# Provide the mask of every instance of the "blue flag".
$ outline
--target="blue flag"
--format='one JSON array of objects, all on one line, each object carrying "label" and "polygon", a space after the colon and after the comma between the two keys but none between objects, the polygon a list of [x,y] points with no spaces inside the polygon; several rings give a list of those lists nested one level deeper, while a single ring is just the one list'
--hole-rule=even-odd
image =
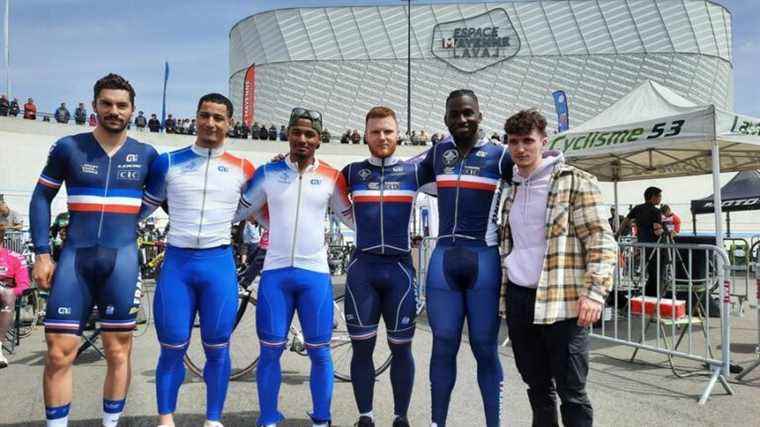
[{"label": "blue flag", "polygon": [[166,113],[166,94],[167,84],[169,76],[169,69],[168,60],[165,63],[165,69],[163,87],[162,113],[161,114],[161,125],[162,129],[165,125]]},{"label": "blue flag", "polygon": [[568,106],[567,97],[564,91],[559,90],[552,93],[554,99],[557,116],[558,124],[558,132],[562,132],[569,129],[569,110]]}]

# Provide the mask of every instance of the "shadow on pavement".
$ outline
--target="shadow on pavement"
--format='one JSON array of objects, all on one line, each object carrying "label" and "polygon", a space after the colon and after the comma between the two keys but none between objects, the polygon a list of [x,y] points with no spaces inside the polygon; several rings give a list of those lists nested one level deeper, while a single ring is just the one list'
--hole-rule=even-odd
[{"label": "shadow on pavement", "polygon": [[[256,411],[225,413],[222,420],[221,420],[225,427],[249,427],[254,424],[259,415]],[[119,427],[155,427],[157,420],[156,416],[138,416],[134,417],[127,416],[120,418]],[[204,424],[205,417],[199,414],[176,414],[174,418],[176,426],[199,426]],[[311,426],[311,420],[304,418],[302,419],[289,419],[277,424],[281,427],[302,427]],[[68,422],[70,427],[101,427],[101,419],[90,419],[88,420],[75,420]],[[39,426],[39,422],[25,422],[21,423],[5,424],[4,427],[28,427]]]}]

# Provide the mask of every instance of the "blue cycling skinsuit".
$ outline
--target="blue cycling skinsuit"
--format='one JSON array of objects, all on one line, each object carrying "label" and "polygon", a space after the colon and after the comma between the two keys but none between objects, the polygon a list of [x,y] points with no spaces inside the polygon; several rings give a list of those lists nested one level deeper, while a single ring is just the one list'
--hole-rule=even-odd
[{"label": "blue cycling skinsuit", "polygon": [[505,147],[484,140],[478,141],[463,159],[453,139],[449,138],[434,146],[419,165],[421,184],[436,182],[440,220],[438,242],[429,262],[426,286],[427,311],[434,339],[430,368],[430,377],[432,393],[432,421],[441,427],[445,425],[451,393],[456,379],[456,357],[459,348],[465,317],[468,325],[469,342],[477,363],[477,377],[484,405],[487,427],[499,426],[503,375],[497,352],[497,342],[499,325],[498,306],[501,282],[501,273],[496,220],[499,206],[502,180],[511,181],[513,163]]},{"label": "blue cycling skinsuit", "polygon": [[343,169],[342,173],[346,180],[353,204],[357,247],[347,270],[345,309],[347,325],[352,339],[353,352],[351,364],[351,378],[355,397],[360,415],[371,413],[375,380],[373,357],[379,320],[382,313],[387,332],[387,337],[392,354],[391,377],[394,399],[395,416],[406,417],[414,380],[414,362],[411,349],[411,343],[415,328],[416,303],[414,287],[414,269],[411,261],[409,238],[409,223],[416,192],[419,188],[417,164],[402,162],[396,156],[382,159],[373,156],[364,161],[350,164]]},{"label": "blue cycling skinsuit", "polygon": [[54,274],[50,296],[47,303],[45,326],[46,333],[66,333],[80,335],[93,307],[97,303],[100,324],[103,331],[112,332],[130,331],[134,328],[136,315],[135,294],[138,278],[136,235],[138,216],[145,182],[151,163],[157,155],[155,148],[128,138],[118,150],[109,157],[100,146],[92,133],[83,133],[59,139],[52,147],[46,164],[35,188],[30,205],[30,219],[33,244],[37,253],[49,253],[50,204],[64,182],[67,189],[70,216],[67,239]]},{"label": "blue cycling skinsuit", "polygon": [[277,213],[268,218],[262,217],[260,222],[269,228],[270,240],[258,291],[258,303],[256,313],[256,329],[261,344],[260,357],[256,373],[258,394],[261,413],[256,425],[274,424],[284,419],[277,406],[281,376],[280,357],[285,346],[289,327],[295,310],[297,310],[311,364],[310,385],[313,404],[312,420],[317,424],[328,423],[331,418],[330,410],[333,386],[333,369],[329,346],[332,334],[333,322],[332,292],[324,236],[324,222],[329,204],[334,216],[353,228],[352,212],[344,178],[338,171],[317,159],[303,171],[299,171],[298,166],[288,158],[259,167],[241,198],[237,219],[247,218],[251,212],[259,214],[266,203],[269,213]]},{"label": "blue cycling skinsuit", "polygon": [[[155,148],[128,138],[110,157],[101,147],[91,132],[61,138],[54,144],[33,193],[30,205],[30,226],[35,253],[48,255],[51,251],[49,235],[51,211],[50,206],[62,184],[66,184],[69,218],[68,235],[55,269],[44,322],[46,333],[81,335],[95,303],[98,307],[98,318],[102,332],[129,333],[134,329],[139,300],[135,298],[139,272],[136,242],[136,231],[144,184],[151,164],[157,155]],[[125,396],[104,396],[103,403],[104,418],[117,419],[125,406]],[[45,407],[48,425],[66,425],[70,403],[55,407]]]},{"label": "blue cycling skinsuit", "polygon": [[165,415],[175,413],[178,393],[185,376],[183,358],[190,340],[192,326],[197,312],[200,320],[201,334],[206,359],[204,378],[207,388],[206,419],[213,421],[220,420],[226,395],[231,367],[228,343],[234,324],[237,305],[237,279],[231,245],[231,226],[244,186],[255,170],[250,162],[227,153],[223,148],[206,148],[195,145],[160,155],[153,164],[143,200],[142,218],[147,216],[165,201],[169,204],[169,226],[166,253],[154,300],[154,319],[161,350],[156,371],[156,387],[159,414]]}]

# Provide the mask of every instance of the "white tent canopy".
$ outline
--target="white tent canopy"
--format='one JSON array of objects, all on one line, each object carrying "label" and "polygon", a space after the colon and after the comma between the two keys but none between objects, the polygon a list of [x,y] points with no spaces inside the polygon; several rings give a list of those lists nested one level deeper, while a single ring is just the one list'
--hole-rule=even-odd
[{"label": "white tent canopy", "polygon": [[713,173],[712,150],[716,142],[720,148],[720,172],[726,172],[757,169],[760,164],[760,119],[753,118],[715,109],[713,105],[699,105],[686,99],[667,87],[652,81],[646,81],[602,112],[582,125],[552,137],[549,146],[564,152],[569,163],[592,173],[603,181],[622,181],[695,175]]},{"label": "white tent canopy", "polygon": [[716,233],[716,243],[721,248],[723,240],[719,173],[760,168],[760,119],[753,118],[719,110],[712,105],[699,105],[681,96],[671,89],[653,81],[646,81],[583,125],[553,136],[550,140],[549,148],[563,151],[568,163],[592,173],[600,180],[615,182],[615,205],[618,205],[617,182],[624,181],[709,174],[713,176]]}]

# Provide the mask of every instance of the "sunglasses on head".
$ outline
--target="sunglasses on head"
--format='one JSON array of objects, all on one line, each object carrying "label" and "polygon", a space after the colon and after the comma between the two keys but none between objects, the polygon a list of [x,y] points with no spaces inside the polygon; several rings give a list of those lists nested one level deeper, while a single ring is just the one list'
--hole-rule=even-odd
[{"label": "sunglasses on head", "polygon": [[312,127],[317,130],[321,131],[322,127],[322,116],[320,112],[312,110],[309,110],[299,107],[292,109],[291,115],[289,121],[289,126],[294,125],[298,119],[309,119],[312,123]]}]

